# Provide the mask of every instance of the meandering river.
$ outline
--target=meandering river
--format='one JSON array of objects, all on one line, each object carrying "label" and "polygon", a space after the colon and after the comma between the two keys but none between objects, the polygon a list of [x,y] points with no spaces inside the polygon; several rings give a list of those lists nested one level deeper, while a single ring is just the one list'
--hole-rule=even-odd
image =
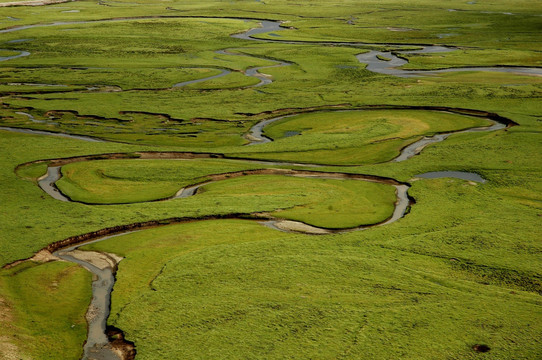
[{"label": "meandering river", "polygon": [[[88,337],[84,347],[84,359],[120,359],[119,353],[113,349],[105,333],[116,266],[120,259],[113,254],[81,251],[76,249],[89,241],[102,241],[114,235],[120,235],[141,227],[156,226],[160,224],[158,220],[145,223],[133,224],[99,230],[95,232],[74,237],[50,246],[54,255],[64,260],[79,264],[94,274],[96,278],[93,282],[93,298],[87,314],[89,325]],[[404,70],[399,68],[408,62],[396,54],[434,53],[451,51],[455,48],[443,46],[429,46],[414,44],[377,44],[341,42],[310,42],[321,45],[368,46],[382,45],[398,47],[395,52],[370,51],[356,56],[359,61],[367,64],[367,69],[374,72],[401,77],[422,76],[455,71],[488,71],[511,72],[532,75],[542,75],[542,69],[517,67],[478,67],[420,71]],[[367,227],[388,225],[398,220],[404,216],[410,204],[408,193],[409,185],[392,179],[364,175],[285,169],[267,169],[268,172],[286,176],[380,182],[395,186],[397,198],[393,214],[383,223],[349,229],[332,230],[320,228],[299,222],[276,219],[262,215],[260,221],[265,225],[281,231],[294,231],[309,234],[323,234],[366,229]],[[401,154],[391,161],[404,161],[419,153],[425,146],[445,139],[453,133],[479,131],[494,131],[507,127],[507,123],[492,120],[494,124],[488,127],[483,127],[437,135],[419,140],[401,150]],[[60,201],[71,201],[68,197],[61,193],[54,184],[61,176],[61,165],[48,166],[47,174],[39,180],[39,186],[49,195]],[[296,44],[308,43],[300,41],[264,40],[253,38],[257,35],[285,30],[278,21],[262,21],[262,27],[231,36],[239,39]],[[75,24],[148,19],[159,18],[152,16],[129,19],[111,19],[92,21],[60,22],[45,24],[27,25],[0,30],[0,34],[32,28]],[[251,128],[247,137],[252,145],[261,144],[272,140],[263,135],[265,126],[291,115],[287,115],[261,121]],[[32,134],[64,137],[86,141],[104,141],[96,138],[35,130],[0,127],[0,130],[17,131]],[[290,65],[286,62],[267,59],[278,63],[274,65],[250,68],[245,71],[246,75],[258,78],[260,82],[252,87],[264,86],[272,80],[258,71],[264,68]],[[439,172],[416,175],[420,177],[451,176],[481,182],[485,181],[476,174],[466,173],[450,173]],[[175,199],[196,196],[199,188],[208,182],[180,189],[171,199]],[[201,79],[174,84],[173,87],[180,87],[225,76],[232,71],[221,68],[221,73]],[[299,164],[284,162],[268,162],[257,160],[244,160],[266,164],[299,165],[316,167],[320,164]],[[1,58],[1,62],[31,55],[28,51],[21,51],[20,54]],[[234,53],[227,49],[218,51],[222,55],[248,56]],[[251,171],[235,173],[235,176],[251,175]],[[216,174],[211,181],[220,181],[222,174]],[[420,47],[420,50],[401,50],[405,47]],[[40,122],[28,114],[21,112],[34,122]],[[226,158],[223,154],[206,154],[219,157]],[[179,223],[185,219],[176,219]]]}]

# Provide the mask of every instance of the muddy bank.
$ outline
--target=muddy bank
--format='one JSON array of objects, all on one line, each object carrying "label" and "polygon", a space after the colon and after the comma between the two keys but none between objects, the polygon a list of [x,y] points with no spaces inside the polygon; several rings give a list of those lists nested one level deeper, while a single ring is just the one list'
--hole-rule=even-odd
[{"label": "muddy bank", "polygon": [[[37,252],[36,254],[41,254],[45,253],[52,254],[57,251],[74,246],[81,246],[86,243],[106,237],[106,236],[119,235],[129,232],[174,224],[185,223],[209,220],[234,219],[254,219],[253,214],[241,213],[234,213],[236,214],[217,215],[198,217],[176,217],[140,222],[109,227],[83,234],[72,236],[62,240],[54,242]],[[5,265],[1,268],[7,269],[12,268],[26,261],[33,260],[35,256],[15,261]]]},{"label": "muddy bank", "polygon": [[[212,215],[197,217],[174,217],[157,220],[152,220],[127,224],[104,228],[96,231],[70,237],[63,240],[52,243],[38,252],[43,259],[43,253],[52,254],[60,250],[65,250],[71,247],[81,245],[98,239],[102,240],[109,237],[139,230],[172,224],[211,220],[232,219],[260,219],[265,218],[269,220],[275,220],[274,218],[264,213],[231,213],[233,214]],[[280,169],[259,169],[210,175],[206,176],[210,179],[202,183],[193,185],[194,190],[193,195],[197,192],[197,188],[212,181],[219,181],[241,176],[260,175],[278,175],[328,179],[353,180],[375,182],[390,185],[396,187],[399,197],[396,204],[400,209],[395,208],[394,214],[383,222],[387,224],[398,219],[403,215],[410,201],[406,192],[408,188],[408,184],[399,182],[395,179],[370,175],[356,174],[336,172],[322,172],[306,170]],[[17,265],[26,260],[34,259],[34,257],[22,260],[19,260],[4,266],[4,268],[10,268]],[[340,232],[343,230],[329,230],[332,232]],[[364,228],[368,226],[363,226],[359,228]],[[379,224],[369,225],[374,226]]]},{"label": "muddy bank", "polygon": [[[275,218],[266,213],[234,213],[228,214],[211,215],[198,217],[174,217],[156,220],[152,220],[109,227],[95,231],[73,236],[67,238],[50,244],[36,253],[47,261],[54,260],[51,256],[59,251],[82,246],[91,242],[101,241],[131,232],[175,224],[188,223],[203,221],[231,219],[240,220],[251,220],[260,222],[264,219],[271,221],[286,221]],[[398,183],[401,185],[393,185],[399,189],[395,209],[391,217],[378,224],[364,225],[358,227],[343,229],[332,229],[320,228],[326,233],[339,233],[388,224],[401,218],[405,213],[412,200],[407,195],[408,184]],[[4,269],[12,268],[26,261],[35,260],[35,256],[25,259],[18,260],[3,266]],[[309,227],[316,228],[302,222],[292,221],[294,223]],[[49,254],[45,257],[43,254]]]},{"label": "muddy bank", "polygon": [[[42,250],[34,257],[28,260],[37,260],[38,254],[43,261],[52,261],[58,258],[78,264],[93,273],[92,292],[92,300],[87,312],[88,333],[84,348],[83,360],[116,360],[135,359],[135,347],[133,343],[125,340],[121,331],[117,329],[112,330],[107,328],[107,321],[110,310],[111,294],[115,280],[114,276],[118,263],[123,259],[114,254],[77,250],[80,246],[93,242],[106,240],[116,236],[139,230],[162,226],[199,221],[227,219],[241,219],[257,221],[266,220],[263,224],[281,231],[294,232],[315,235],[338,233],[365,229],[392,223],[404,216],[410,204],[410,200],[407,193],[409,186],[405,184],[401,184],[392,179],[384,179],[372,176],[338,173],[324,173],[305,171],[296,171],[287,169],[278,171],[284,175],[304,177],[317,177],[331,179],[349,179],[367,181],[385,182],[393,185],[396,189],[397,199],[392,216],[379,224],[366,225],[345,229],[325,229],[306,224],[302,222],[277,219],[265,213],[212,215],[197,218],[191,217],[179,217],[128,224],[101,229],[97,231],[70,237],[51,244]],[[238,176],[252,175],[251,174],[233,173],[212,175],[213,182],[229,178],[233,175]],[[10,268],[16,266],[26,260],[19,260],[2,268]],[[254,170],[252,174],[269,173],[263,170]],[[196,189],[189,195],[195,195]]]}]

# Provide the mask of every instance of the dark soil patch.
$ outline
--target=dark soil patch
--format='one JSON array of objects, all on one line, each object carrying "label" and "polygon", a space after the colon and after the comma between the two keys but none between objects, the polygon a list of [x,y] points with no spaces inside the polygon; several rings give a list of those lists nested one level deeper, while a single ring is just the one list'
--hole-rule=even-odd
[{"label": "dark soil patch", "polygon": [[482,344],[476,344],[471,348],[477,352],[485,353],[486,352],[490,351],[490,347],[488,345]]}]

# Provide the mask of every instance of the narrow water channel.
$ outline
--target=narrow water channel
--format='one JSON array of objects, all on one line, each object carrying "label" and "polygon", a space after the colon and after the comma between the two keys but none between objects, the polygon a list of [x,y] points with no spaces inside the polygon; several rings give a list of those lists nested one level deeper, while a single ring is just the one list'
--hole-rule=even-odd
[{"label": "narrow water channel", "polygon": [[[401,150],[399,155],[391,161],[394,162],[399,162],[404,161],[420,153],[428,145],[443,141],[451,135],[456,134],[474,132],[494,131],[506,128],[510,124],[496,121],[485,117],[488,121],[493,122],[491,126],[480,127],[456,131],[451,131],[446,133],[442,133],[431,136],[425,137],[409,145]],[[265,130],[265,127],[275,122],[297,115],[298,114],[292,114],[263,120],[257,123],[250,128],[245,137],[250,142],[246,145],[256,145],[268,143],[274,141],[274,140],[264,134]],[[369,110],[350,110],[353,111],[371,111]],[[302,136],[302,130],[297,134]],[[450,112],[446,110],[439,110],[443,112]],[[334,110],[337,111],[345,111],[343,110]],[[333,110],[326,110],[332,112]]]},{"label": "narrow water channel", "polygon": [[8,131],[11,132],[15,132],[33,135],[43,135],[60,137],[79,140],[90,142],[108,142],[105,140],[88,136],[80,135],[73,135],[64,133],[47,131],[41,130],[36,130],[23,128],[5,127],[0,126],[0,130]]},{"label": "narrow water channel", "polygon": [[106,334],[107,322],[110,312],[111,294],[115,280],[114,274],[116,271],[117,264],[123,259],[113,254],[104,253],[92,251],[82,251],[77,248],[95,242],[109,239],[119,235],[112,235],[103,237],[97,240],[75,245],[53,252],[53,255],[61,259],[78,264],[93,274],[92,289],[92,298],[86,316],[88,326],[87,339],[83,347],[83,353],[82,360],[123,360],[125,351],[113,346]]}]

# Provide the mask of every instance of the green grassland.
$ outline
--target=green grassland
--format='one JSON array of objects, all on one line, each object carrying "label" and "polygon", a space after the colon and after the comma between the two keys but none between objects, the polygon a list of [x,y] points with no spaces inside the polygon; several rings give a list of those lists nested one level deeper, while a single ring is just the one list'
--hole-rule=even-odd
[{"label": "green grassland", "polygon": [[[313,225],[328,228],[345,228],[378,223],[391,216],[395,201],[394,189],[388,185],[357,181],[313,179],[305,179],[282,176],[247,176],[249,177],[226,180],[203,186],[197,196],[202,201],[209,199],[217,204],[230,202],[229,198],[233,197],[250,202],[251,198],[268,196],[272,194],[282,197],[290,204],[294,200],[295,207],[278,211],[273,213],[276,217],[300,221]],[[68,164],[62,169],[63,177],[57,184],[60,190],[72,200],[95,204],[117,204],[150,201],[171,197],[181,188],[208,180],[207,174],[216,174],[253,169],[260,169],[261,165],[231,161],[205,160],[192,161],[120,160],[111,160]]]},{"label": "green grassland", "polygon": [[232,179],[207,185],[202,188],[202,196],[216,199],[220,201],[226,201],[231,196],[248,201],[255,196],[261,197],[276,194],[284,197],[285,202],[290,202],[292,198],[304,197],[298,205],[273,212],[272,215],[281,218],[300,221],[320,227],[340,229],[379,223],[392,216],[395,200],[395,189],[388,185],[357,181],[321,179],[306,179],[272,176],[252,176],[250,177]]},{"label": "green grassland", "polygon": [[[177,68],[173,67],[166,69],[157,69],[153,68],[147,69],[134,67],[130,68],[121,67],[118,63],[116,67],[102,68],[95,68],[75,67],[68,65],[62,65],[67,67],[31,68],[18,68],[6,69],[2,74],[2,82],[10,82],[11,80],[25,78],[28,83],[44,83],[53,84],[62,78],[62,84],[56,84],[62,86],[69,84],[75,85],[70,87],[71,90],[77,85],[85,85],[90,86],[97,83],[101,86],[117,86],[125,90],[129,90],[135,88],[151,88],[149,89],[171,88],[173,84],[185,81],[197,79],[219,74],[220,70],[205,68]],[[3,92],[14,91],[13,86],[9,87],[5,86]],[[66,91],[66,89],[59,88],[55,88],[54,91]],[[35,93],[43,88],[34,88]],[[20,87],[15,90],[20,92]]]},{"label": "green grassland", "polygon": [[[540,351],[536,340],[527,340],[541,331],[532,315],[540,310],[539,296],[519,289],[511,291],[498,286],[500,279],[491,279],[490,274],[470,272],[461,260],[435,256],[447,246],[434,239],[432,255],[424,251],[398,251],[393,241],[398,229],[377,230],[371,234],[364,232],[363,239],[353,234],[329,237],[315,237],[278,233],[254,223],[235,221],[215,221],[174,226],[129,235],[87,247],[121,254],[126,257],[120,264],[119,277],[113,297],[112,324],[128,330],[128,337],[145,339],[138,348],[138,358],[149,359],[167,356],[174,352],[179,356],[202,359],[222,356],[236,358],[277,358],[288,357],[311,358],[418,358],[478,358],[469,347],[476,343],[491,343],[493,347],[487,358],[527,358]],[[514,328],[523,323],[519,333]],[[151,259],[163,259],[158,263]]]},{"label": "green grassland", "polygon": [[[0,265],[26,258],[53,242],[103,228],[149,220],[261,212],[334,229],[378,222],[389,216],[395,198],[392,186],[348,180],[306,179],[272,175],[239,177],[206,185],[196,196],[168,201],[106,205],[58,202],[41,191],[34,181],[45,172],[45,163],[17,168],[30,161],[97,154],[145,151],[210,151],[231,156],[326,164],[316,170],[385,176],[412,184],[408,194],[416,201],[406,216],[393,224],[340,234],[315,236],[277,231],[252,220],[197,221],[134,232],[85,247],[121,255],[108,323],[120,328],[136,346],[137,359],[192,358],[267,359],[297,358],[340,359],[533,359],[542,357],[541,249],[542,181],[540,149],[542,78],[534,76],[485,72],[460,72],[413,78],[400,78],[369,72],[354,56],[369,49],[398,50],[397,44],[441,44],[459,47],[448,53],[408,55],[410,69],[505,65],[540,67],[540,3],[531,1],[357,0],[325,1],[254,0],[181,2],[104,0],[100,3],[81,1],[45,6],[0,8],[0,30],[15,26],[123,18],[119,21],[60,24],[2,33],[2,57],[30,50],[31,55],[0,63],[0,125],[95,136],[115,142],[100,143],[0,131]],[[28,359],[74,359],[80,357],[86,329],[84,315],[90,299],[90,273],[63,262],[30,262],[0,271],[0,357]],[[239,160],[196,160],[184,161],[129,159],[79,162],[66,165],[59,186],[73,197],[106,203],[147,201],[166,197],[210,174],[269,167]],[[495,112],[520,125],[494,132],[456,134],[402,163],[385,163],[402,147],[423,135],[484,125],[483,119],[454,114],[407,110],[343,111],[370,105],[443,106]],[[303,41],[308,43],[253,42],[229,37],[257,25],[257,19],[285,20],[284,29],[260,38]],[[300,108],[313,111],[284,119],[265,128],[273,143],[247,147],[243,135],[259,120],[296,113]],[[482,184],[455,179],[416,180],[414,175],[437,170],[475,171],[488,181]],[[279,60],[290,66],[262,69],[274,82],[254,88],[258,80],[242,73],[250,67],[276,65]],[[227,68],[232,74],[176,89],[173,84],[214,75]],[[384,44],[359,47],[317,44],[322,41]],[[487,344],[491,351],[481,354],[472,349],[475,344]],[[238,55],[215,53],[226,48]],[[33,115],[38,123],[17,112]]]},{"label": "green grassland", "polygon": [[[388,161],[399,155],[401,149],[424,136],[429,136],[439,133],[489,125],[487,120],[442,112],[428,111],[390,110],[376,111],[345,111],[302,114],[292,117],[288,117],[273,123],[264,129],[264,134],[276,141],[260,145],[249,153],[242,153],[238,156],[290,161],[295,161],[302,158],[304,162],[327,164],[342,164],[346,165],[378,163]],[[283,136],[289,132],[299,133],[298,135],[287,137]]]},{"label": "green grassland", "polygon": [[215,160],[164,160],[160,161],[152,160],[102,160],[98,161],[73,163],[62,168],[63,178],[56,183],[59,189],[73,200],[91,203],[124,203],[149,201],[161,199],[173,196],[177,191],[184,187],[208,180],[207,175],[261,168],[261,165],[233,161]]},{"label": "green grassland", "polygon": [[[91,280],[91,274],[76,265],[59,262],[54,262],[38,265],[27,263],[9,271],[3,270],[0,279],[0,299],[9,299],[6,307],[2,308],[7,326],[0,329],[0,336],[2,340],[2,348],[11,342],[18,345],[22,353],[28,355],[23,359],[40,359],[79,358],[82,354],[81,339],[86,337],[87,325],[85,315],[91,296],[91,290],[88,285]],[[7,353],[3,353],[4,348],[0,352],[6,359],[10,358]]]}]

